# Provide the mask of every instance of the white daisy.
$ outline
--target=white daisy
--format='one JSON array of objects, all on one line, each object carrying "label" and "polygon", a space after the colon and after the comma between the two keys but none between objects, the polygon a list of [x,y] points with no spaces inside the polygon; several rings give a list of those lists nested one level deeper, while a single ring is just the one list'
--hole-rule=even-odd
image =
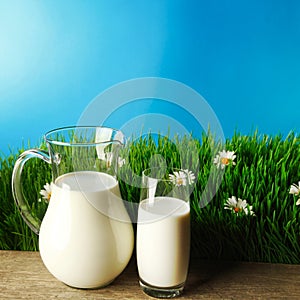
[{"label": "white daisy", "polygon": [[243,200],[239,198],[238,199],[234,196],[233,196],[227,200],[224,205],[224,209],[228,209],[237,214],[238,215],[242,213],[245,213],[246,215],[250,214],[251,215],[255,215],[252,209],[252,206],[249,206],[246,200]]},{"label": "white daisy", "polygon": [[174,185],[179,186],[185,186],[188,184],[193,184],[195,179],[195,176],[193,172],[187,169],[185,170],[174,171],[173,174],[169,174],[169,179]]},{"label": "white daisy", "polygon": [[169,178],[172,183],[177,186],[186,186],[187,182],[187,175],[184,171],[180,170],[178,171],[174,171],[174,173],[173,174],[169,174]]},{"label": "white daisy", "polygon": [[214,159],[214,164],[219,168],[220,166],[222,170],[223,169],[228,165],[231,164],[235,165],[234,159],[236,158],[235,152],[233,151],[229,151],[221,150],[223,151],[219,151],[219,152]]},{"label": "white daisy", "polygon": [[299,180],[298,185],[294,184],[291,185],[289,193],[292,194],[296,195],[297,197],[300,193],[300,182]]},{"label": "white daisy", "polygon": [[47,183],[44,185],[44,189],[41,190],[40,193],[41,194],[43,199],[49,202],[50,200],[53,188],[53,182],[49,183],[51,184]]},{"label": "white daisy", "polygon": [[[297,184],[293,184],[290,186],[290,190],[289,193],[294,195],[296,196],[300,196],[300,182],[299,180],[298,185]],[[296,203],[296,205],[300,205],[300,198],[299,198]]]}]

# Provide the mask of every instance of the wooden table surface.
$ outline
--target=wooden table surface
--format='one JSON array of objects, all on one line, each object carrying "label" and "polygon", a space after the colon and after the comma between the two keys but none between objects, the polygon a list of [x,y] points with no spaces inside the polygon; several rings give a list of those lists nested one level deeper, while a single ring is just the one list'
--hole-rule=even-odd
[{"label": "wooden table surface", "polygon": [[[176,299],[300,299],[300,265],[269,264],[263,263],[219,262],[212,262],[200,260],[192,260],[184,294]],[[0,299],[122,299],[154,299],[144,294],[139,286],[135,259],[133,258],[122,274],[111,284],[105,288],[94,290],[82,290],[69,287],[55,279],[45,268],[38,252],[0,251]]]}]

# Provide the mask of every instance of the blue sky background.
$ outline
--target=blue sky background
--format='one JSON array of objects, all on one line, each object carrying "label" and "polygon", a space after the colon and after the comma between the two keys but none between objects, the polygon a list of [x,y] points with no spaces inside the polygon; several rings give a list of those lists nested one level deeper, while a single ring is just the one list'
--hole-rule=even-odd
[{"label": "blue sky background", "polygon": [[[230,0],[225,1],[157,0],[150,1],[136,0],[88,1],[80,0],[66,1],[0,0],[0,153],[8,153],[8,146],[15,150],[29,139],[34,147],[46,131],[58,127],[76,124],[85,108],[101,92],[120,82],[140,77],[156,76],[176,80],[190,86],[204,97],[215,112],[221,124],[226,137],[230,137],[236,129],[246,135],[256,128],[265,134],[288,133],[291,129],[299,133],[300,67],[300,1],[294,0]],[[115,122],[120,125],[120,115]],[[122,117],[126,123],[126,111]]]}]

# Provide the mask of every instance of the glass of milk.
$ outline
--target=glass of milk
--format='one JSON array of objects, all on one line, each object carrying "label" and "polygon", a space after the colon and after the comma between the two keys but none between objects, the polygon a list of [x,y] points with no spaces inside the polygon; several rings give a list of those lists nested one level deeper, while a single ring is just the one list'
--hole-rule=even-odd
[{"label": "glass of milk", "polygon": [[[39,248],[41,257],[45,265],[51,274],[59,280],[70,286],[78,288],[97,288],[105,286],[112,282],[125,268],[131,257],[134,245],[134,238],[132,224],[120,194],[119,185],[117,178],[117,170],[123,163],[119,153],[124,141],[124,136],[121,131],[105,127],[75,127],[58,128],[45,134],[45,142],[49,150],[31,149],[22,153],[17,160],[13,171],[12,188],[15,201],[25,221],[39,236]],[[42,221],[31,211],[35,198],[33,194],[31,199],[26,199],[23,192],[23,186],[29,184],[26,177],[22,175],[24,165],[32,158],[38,158],[49,164],[52,170],[52,188],[48,206]],[[41,177],[45,173],[35,170],[31,177]]]},{"label": "glass of milk", "polygon": [[159,298],[172,298],[180,295],[183,291],[188,272],[190,249],[190,215],[189,196],[191,192],[195,178],[194,174],[187,170],[174,169],[167,171],[157,167],[148,169],[143,172],[142,179],[141,200],[139,204],[138,213],[137,236],[136,241],[137,263],[140,281],[140,285],[145,293],[151,296]]}]

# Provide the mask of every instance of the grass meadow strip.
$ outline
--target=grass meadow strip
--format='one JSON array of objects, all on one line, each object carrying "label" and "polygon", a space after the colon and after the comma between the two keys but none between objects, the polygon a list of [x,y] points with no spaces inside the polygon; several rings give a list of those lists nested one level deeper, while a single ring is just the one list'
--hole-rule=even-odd
[{"label": "grass meadow strip", "polygon": [[[120,154],[125,158],[125,164],[119,169],[121,194],[129,203],[128,208],[132,217],[136,217],[135,205],[139,200],[139,179],[143,170],[152,165],[159,165],[164,162],[167,167],[174,168],[188,165],[199,171],[194,189],[190,199],[192,222],[192,255],[203,258],[286,263],[295,264],[300,263],[300,206],[296,205],[299,195],[289,193],[291,185],[300,182],[300,139],[294,132],[285,137],[279,134],[273,136],[261,135],[256,131],[249,135],[243,135],[237,132],[222,145],[208,134],[204,134],[199,140],[189,136],[169,138],[165,136],[144,135],[136,139],[132,137]],[[37,236],[31,232],[18,213],[13,200],[11,190],[11,178],[13,166],[17,157],[24,149],[0,159],[0,249],[38,250]],[[28,183],[24,187],[24,194],[33,201],[30,204],[36,216],[42,217],[48,207],[44,201],[37,201],[42,197],[39,193],[45,184],[51,181],[51,171],[50,166],[41,161],[32,159],[24,168],[24,180]],[[214,186],[220,186],[216,193],[211,191],[211,200],[201,209],[199,203],[210,175]],[[229,201],[230,206],[228,210],[228,199],[238,199],[242,201]],[[223,167],[224,175],[220,178],[221,167]],[[253,214],[245,213],[251,208]],[[214,160],[220,163],[215,165]],[[194,154],[196,149],[197,158]]]}]

